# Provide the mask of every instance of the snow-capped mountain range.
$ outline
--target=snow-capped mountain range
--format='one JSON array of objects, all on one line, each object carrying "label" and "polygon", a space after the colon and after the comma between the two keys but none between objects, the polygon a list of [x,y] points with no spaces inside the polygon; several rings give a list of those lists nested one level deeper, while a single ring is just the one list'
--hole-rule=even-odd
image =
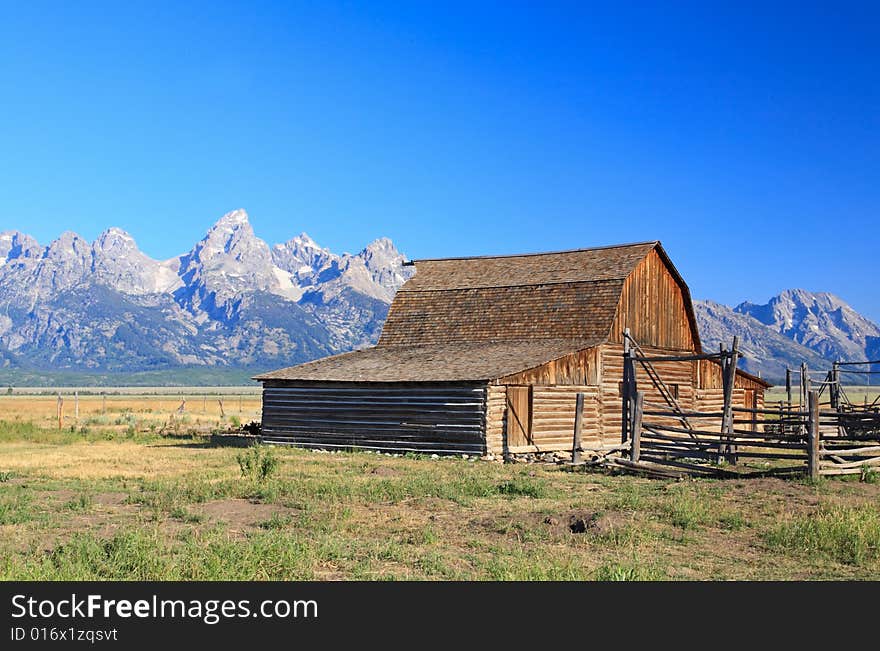
[{"label": "snow-capped mountain range", "polygon": [[256,236],[243,209],[225,214],[189,252],[166,261],[154,260],[140,251],[131,235],[112,227],[91,243],[69,231],[45,247],[30,236],[14,231],[0,233],[0,367],[54,370],[138,371],[194,365],[254,368],[296,363],[375,342],[395,291],[412,272],[402,265],[404,257],[387,238],[378,239],[356,254],[335,254],[317,244],[304,233],[272,248]]},{"label": "snow-capped mountain range", "polygon": [[[132,236],[117,228],[109,228],[92,243],[68,231],[47,246],[18,231],[0,232],[0,369],[31,369],[41,371],[135,372],[183,367],[265,369],[297,363],[375,343],[396,291],[414,271],[402,264],[406,258],[387,237],[375,240],[357,254],[335,254],[303,233],[273,247],[256,236],[243,209],[225,214],[189,252],[166,261],[154,260],[139,250]],[[787,289],[762,306],[745,302],[733,308],[706,300],[694,303],[704,348],[712,351],[738,334],[745,357],[740,366],[773,381],[784,377],[784,369],[805,362],[813,369],[826,369],[834,359],[855,361],[880,358],[880,328],[832,294]]]}]

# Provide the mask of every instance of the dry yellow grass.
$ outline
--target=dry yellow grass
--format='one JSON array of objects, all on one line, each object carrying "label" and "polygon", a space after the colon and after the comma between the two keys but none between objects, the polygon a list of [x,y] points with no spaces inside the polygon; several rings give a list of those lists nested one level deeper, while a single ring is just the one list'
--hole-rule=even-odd
[{"label": "dry yellow grass", "polygon": [[[259,395],[131,395],[80,395],[77,399],[71,393],[62,393],[62,428],[79,427],[122,430],[132,427],[137,431],[156,431],[165,428],[191,430],[202,432],[226,428],[237,422],[244,423],[261,419],[261,401]],[[58,428],[58,397],[49,395],[2,395],[0,399],[0,420],[29,422],[43,428]]]},{"label": "dry yellow grass", "polygon": [[144,443],[125,441],[91,441],[62,445],[26,442],[12,442],[3,444],[3,470],[47,478],[87,480],[102,479],[156,479],[172,477],[185,477],[192,474],[203,474],[210,469],[221,467],[231,477],[236,475],[235,467],[230,461],[231,450],[202,447],[197,442],[187,446],[181,443]]}]

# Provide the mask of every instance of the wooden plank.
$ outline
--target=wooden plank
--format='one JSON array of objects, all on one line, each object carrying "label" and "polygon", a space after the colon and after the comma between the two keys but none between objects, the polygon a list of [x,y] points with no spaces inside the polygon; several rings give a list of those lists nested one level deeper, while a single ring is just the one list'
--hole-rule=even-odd
[{"label": "wooden plank", "polygon": [[582,442],[581,440],[583,423],[584,393],[579,392],[576,397],[575,418],[574,425],[572,449],[572,463],[580,463],[580,458]]},{"label": "wooden plank", "polygon": [[640,454],[640,445],[642,426],[642,415],[644,403],[644,393],[638,390],[635,395],[635,399],[633,405],[633,409],[631,439],[630,458],[632,462],[638,462]]},{"label": "wooden plank", "polygon": [[819,401],[818,392],[814,391],[810,391],[808,395],[809,418],[808,425],[808,473],[810,478],[814,480],[818,479],[820,475],[820,444],[819,421]]}]

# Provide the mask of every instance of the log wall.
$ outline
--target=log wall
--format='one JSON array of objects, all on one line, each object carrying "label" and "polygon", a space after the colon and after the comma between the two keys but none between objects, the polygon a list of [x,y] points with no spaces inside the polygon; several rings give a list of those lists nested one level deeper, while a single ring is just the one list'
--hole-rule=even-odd
[{"label": "log wall", "polygon": [[485,429],[486,453],[500,459],[504,453],[504,447],[506,427],[507,408],[506,401],[506,386],[491,385],[487,387],[486,402]]},{"label": "log wall", "polygon": [[483,455],[486,451],[485,426],[486,388],[485,384],[441,383],[359,383],[266,381],[263,390],[262,437],[267,442],[305,447],[332,449],[352,448],[402,452],[415,451],[443,454],[463,453]]},{"label": "log wall", "polygon": [[[622,404],[621,385],[623,377],[623,346],[619,344],[606,344],[601,347],[601,353],[603,373],[602,392],[602,427],[606,444],[620,443],[622,423]],[[694,361],[684,362],[654,362],[652,365],[669,390],[678,392],[677,400],[682,409],[691,410],[695,405],[696,368]],[[661,393],[653,384],[640,364],[635,363],[636,382],[639,390],[645,393],[645,410],[659,409],[656,405],[667,405]],[[670,354],[670,351],[649,347],[642,347],[646,355],[659,355]],[[680,421],[651,416],[650,421],[673,425]]]},{"label": "log wall", "polygon": [[598,449],[602,447],[599,414],[599,386],[541,386],[537,385],[533,387],[531,435],[529,444],[509,447],[505,448],[505,453],[541,452],[572,449],[577,394],[581,392],[585,394],[583,413],[583,420],[581,441],[583,449]]}]

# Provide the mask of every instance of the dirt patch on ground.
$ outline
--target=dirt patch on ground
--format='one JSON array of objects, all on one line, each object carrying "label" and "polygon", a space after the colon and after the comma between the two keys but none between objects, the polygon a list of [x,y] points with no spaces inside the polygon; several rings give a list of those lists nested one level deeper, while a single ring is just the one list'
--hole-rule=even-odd
[{"label": "dirt patch on ground", "polygon": [[612,535],[629,525],[630,519],[627,515],[614,511],[603,512],[575,509],[557,514],[531,513],[501,517],[480,518],[471,521],[470,525],[475,528],[500,533],[507,533],[525,530],[539,530],[548,531],[557,536],[582,535],[598,537]]},{"label": "dirt patch on ground", "polygon": [[65,504],[69,502],[82,493],[67,489],[57,489],[59,490],[44,491],[40,491],[40,499],[57,506]]},{"label": "dirt patch on ground", "polygon": [[399,476],[400,472],[393,468],[386,466],[378,466],[369,470],[368,474],[379,477],[388,477]]},{"label": "dirt patch on ground", "polygon": [[626,526],[628,519],[622,514],[618,512],[597,512],[582,510],[574,510],[560,515],[544,515],[542,522],[560,535],[569,534],[584,534],[592,536],[604,536],[611,535]]},{"label": "dirt patch on ground", "polygon": [[110,507],[114,507],[126,505],[126,501],[129,497],[127,493],[121,492],[106,492],[102,493],[97,493],[92,496],[92,500],[95,505]]},{"label": "dirt patch on ground", "polygon": [[294,509],[274,504],[265,504],[242,499],[228,499],[209,502],[190,508],[193,512],[209,520],[224,522],[229,525],[230,531],[241,530],[247,530],[258,528],[260,524],[265,522],[276,516],[283,516],[295,513]]},{"label": "dirt patch on ground", "polygon": [[33,482],[25,477],[21,477],[13,476],[0,483],[4,486],[17,486],[26,485]]}]

